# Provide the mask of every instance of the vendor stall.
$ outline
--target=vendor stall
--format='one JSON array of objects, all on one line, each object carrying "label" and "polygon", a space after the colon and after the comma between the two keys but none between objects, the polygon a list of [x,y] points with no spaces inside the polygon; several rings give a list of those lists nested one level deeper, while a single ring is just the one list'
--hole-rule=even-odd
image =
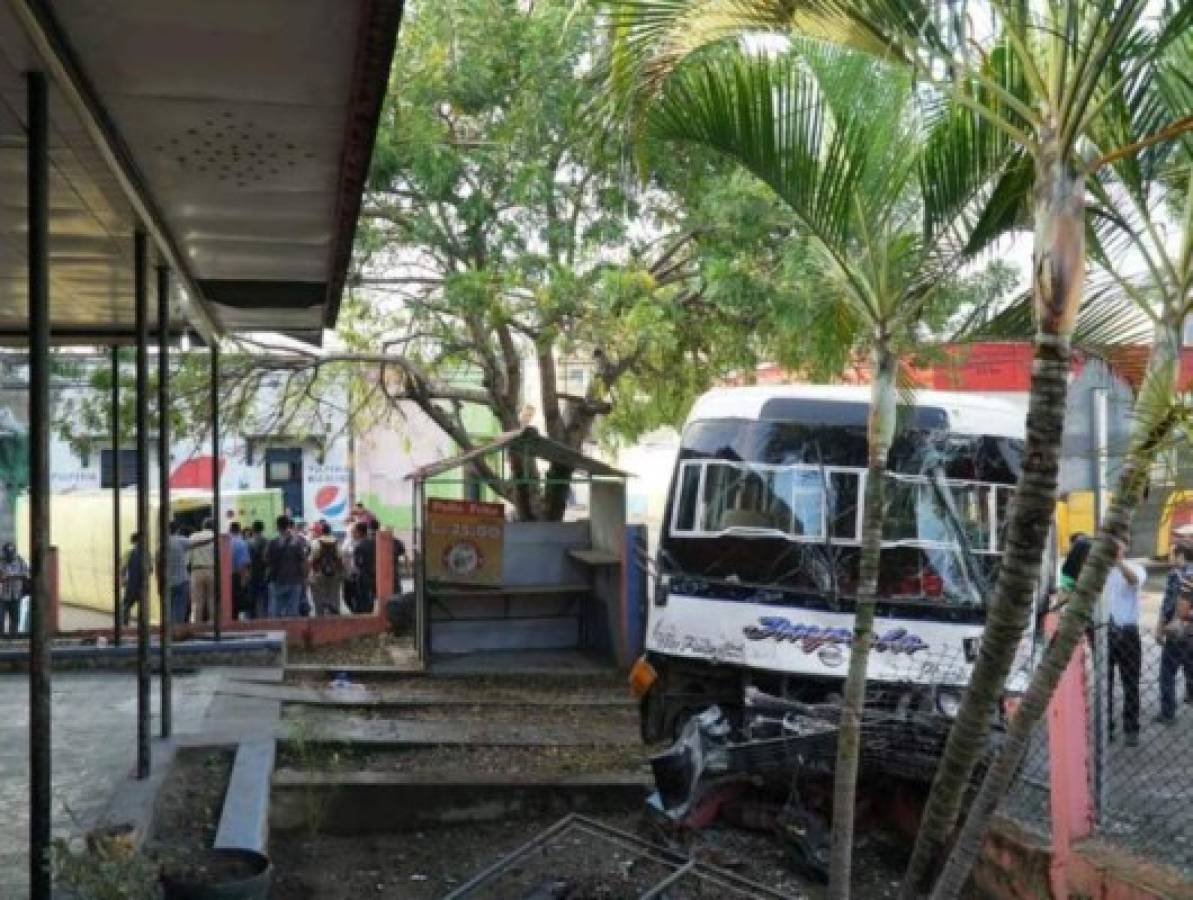
[{"label": "vendor stall", "polygon": [[[502,650],[581,650],[617,665],[629,655],[623,584],[625,533],[625,473],[543,436],[528,426],[467,453],[412,471],[414,514],[416,637],[420,657]],[[427,496],[427,481],[433,477],[441,487],[444,473],[460,471],[460,483],[481,487],[471,470],[479,460],[489,461],[489,471],[526,471],[525,466],[545,464],[554,477],[565,470],[576,493],[586,492],[586,509],[577,503],[563,521],[512,521],[508,505],[483,499],[448,499]],[[518,479],[502,475],[505,483],[513,487]],[[540,474],[535,483],[545,486],[548,476]],[[518,466],[507,465],[511,457],[520,461]]]}]

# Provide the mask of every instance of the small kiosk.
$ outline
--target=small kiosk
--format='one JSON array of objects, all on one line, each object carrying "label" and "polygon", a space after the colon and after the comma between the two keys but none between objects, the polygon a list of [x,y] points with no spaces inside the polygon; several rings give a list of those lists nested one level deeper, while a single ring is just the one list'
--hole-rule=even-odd
[{"label": "small kiosk", "polygon": [[[529,427],[506,433],[474,451],[419,468],[407,477],[413,482],[414,523],[415,629],[418,654],[425,663],[443,655],[503,651],[579,651],[613,665],[625,664],[631,651],[624,590],[625,546],[625,473],[543,436]],[[572,483],[588,490],[587,517],[554,522],[509,520],[505,503],[428,497],[428,480],[467,467],[480,460],[500,459],[501,471],[510,472],[510,456],[572,470]]]}]

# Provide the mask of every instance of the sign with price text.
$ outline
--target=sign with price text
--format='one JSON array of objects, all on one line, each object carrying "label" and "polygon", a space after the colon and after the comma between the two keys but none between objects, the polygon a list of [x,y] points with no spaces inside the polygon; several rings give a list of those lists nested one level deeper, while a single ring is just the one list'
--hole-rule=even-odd
[{"label": "sign with price text", "polygon": [[433,498],[427,500],[426,566],[428,578],[436,581],[480,585],[500,585],[502,577],[502,559],[504,528],[504,507],[498,503],[439,499]]}]

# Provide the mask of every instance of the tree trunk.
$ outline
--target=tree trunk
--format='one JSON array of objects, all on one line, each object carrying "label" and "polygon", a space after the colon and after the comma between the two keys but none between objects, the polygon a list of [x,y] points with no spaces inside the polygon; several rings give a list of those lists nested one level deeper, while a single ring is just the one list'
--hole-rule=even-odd
[{"label": "tree trunk", "polygon": [[871,403],[867,427],[868,463],[863,512],[863,529],[853,638],[841,712],[835,772],[831,840],[829,897],[843,899],[850,896],[856,787],[861,745],[861,726],[867,679],[867,667],[873,632],[883,529],[885,481],[896,416],[895,381],[895,360],[885,342],[880,342],[874,353],[874,374],[871,387]]},{"label": "tree trunk", "polygon": [[572,484],[573,469],[553,462],[547,470],[546,481],[543,490],[540,519],[544,521],[556,522],[562,520],[567,508],[567,503]]},{"label": "tree trunk", "polygon": [[521,453],[509,452],[508,459],[513,483],[512,500],[518,521],[532,521],[536,519],[537,476],[533,459]]},{"label": "tree trunk", "polygon": [[1029,400],[1023,469],[1011,504],[1004,552],[993,597],[989,604],[979,655],[958,715],[952,727],[921,822],[916,844],[901,890],[901,898],[913,898],[928,887],[955,824],[976,763],[986,750],[989,727],[1032,610],[1045,550],[1054,519],[1070,360],[1070,337],[1080,303],[1084,274],[1084,186],[1082,178],[1059,154],[1054,135],[1043,129],[1036,173],[1033,295],[1037,325]]},{"label": "tree trunk", "polygon": [[1179,359],[1179,326],[1163,323],[1158,326],[1146,377],[1137,401],[1134,431],[1113,498],[1096,540],[1063,613],[1056,633],[1033,676],[1022,702],[1009,723],[1006,740],[990,768],[932,895],[934,899],[959,897],[978,854],[994,810],[1012,783],[1035,727],[1039,723],[1078,642],[1083,638],[1115,556],[1115,541],[1127,538],[1130,522],[1143,493],[1149,471],[1160,445],[1168,438],[1178,422],[1170,400],[1175,397]]}]

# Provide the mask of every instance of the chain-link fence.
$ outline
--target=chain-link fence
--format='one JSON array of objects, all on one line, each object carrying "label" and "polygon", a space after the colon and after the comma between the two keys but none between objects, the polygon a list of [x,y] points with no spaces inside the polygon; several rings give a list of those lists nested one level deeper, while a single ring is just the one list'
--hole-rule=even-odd
[{"label": "chain-link fence", "polygon": [[1017,777],[1002,804],[1001,812],[1017,821],[1043,837],[1051,837],[1050,786],[1050,762],[1047,724],[1043,722],[1034,730]]},{"label": "chain-link fence", "polygon": [[1193,778],[1189,775],[1193,750],[1193,637],[1166,637],[1161,645],[1151,628],[1120,628],[1108,626],[1095,635],[1089,686],[1091,734],[1090,763],[1096,830],[1102,838],[1151,859],[1178,867],[1193,876]]},{"label": "chain-link fence", "polygon": [[[1145,615],[1142,628],[1103,626],[1090,632],[1085,659],[1087,754],[1095,834],[1103,840],[1148,861],[1172,866],[1193,878],[1193,778],[1189,775],[1193,746],[1193,637],[1166,637],[1162,644],[1154,634],[1154,618]],[[1001,809],[1003,813],[1046,838],[1050,835],[1050,769],[1048,720],[1037,727],[1018,776]]]}]

